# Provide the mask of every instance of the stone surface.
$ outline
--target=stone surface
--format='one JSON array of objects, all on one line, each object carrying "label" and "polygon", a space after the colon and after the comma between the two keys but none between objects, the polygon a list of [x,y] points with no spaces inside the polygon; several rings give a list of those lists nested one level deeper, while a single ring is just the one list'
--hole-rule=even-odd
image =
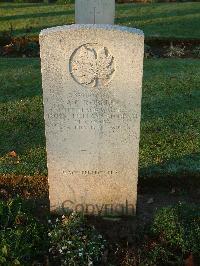
[{"label": "stone surface", "polygon": [[105,25],[71,25],[43,30],[40,35],[42,73],[43,95],[47,152],[50,201],[52,211],[64,211],[69,208],[78,211],[83,211],[89,214],[96,214],[107,215],[111,214],[120,215],[134,214],[135,210],[137,195],[138,161],[140,125],[141,94],[143,65],[144,37],[140,30],[124,27]]},{"label": "stone surface", "polygon": [[75,18],[76,24],[114,24],[115,12],[115,0],[76,0],[75,3]]}]

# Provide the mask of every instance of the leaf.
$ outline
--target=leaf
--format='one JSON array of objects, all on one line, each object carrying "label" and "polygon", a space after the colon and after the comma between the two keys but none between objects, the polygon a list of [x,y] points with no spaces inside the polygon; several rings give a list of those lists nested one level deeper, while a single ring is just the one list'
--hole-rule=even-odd
[{"label": "leaf", "polygon": [[113,63],[114,58],[110,55],[106,47],[100,48],[94,47],[91,45],[84,45],[76,51],[71,61],[71,72],[77,82],[84,85],[91,85],[94,87],[98,85],[102,85],[104,86],[109,81],[111,76],[115,70],[114,67],[114,61]]},{"label": "leaf", "polygon": [[154,203],[154,201],[153,197],[152,197],[148,199],[147,203],[150,204]]},{"label": "leaf", "polygon": [[89,49],[84,46],[82,46],[77,52],[74,59],[75,59],[72,64],[72,70],[74,74],[78,79],[81,84],[90,84],[93,80],[94,82],[95,77],[94,73],[96,72],[96,58],[94,50]]},{"label": "leaf", "polygon": [[9,152],[9,156],[12,157],[16,157],[17,155],[18,154],[14,151],[10,151],[12,152]]},{"label": "leaf", "polygon": [[6,256],[7,256],[7,252],[8,253],[6,245],[4,245],[1,250],[2,250],[2,254]]},{"label": "leaf", "polygon": [[176,189],[174,188],[173,187],[170,193],[173,194],[176,192]]},{"label": "leaf", "polygon": [[15,259],[13,263],[15,264],[13,265],[21,265],[19,260],[17,259]]},{"label": "leaf", "polygon": [[102,80],[102,81],[108,79],[109,79],[109,77],[114,71],[113,57],[109,54],[106,48],[104,48],[100,50],[98,54],[98,78]]},{"label": "leaf", "polygon": [[[5,199],[9,197],[9,195],[7,191],[7,190],[2,188],[1,190],[0,188],[0,197]],[[0,205],[0,214],[1,212],[1,203]]]}]

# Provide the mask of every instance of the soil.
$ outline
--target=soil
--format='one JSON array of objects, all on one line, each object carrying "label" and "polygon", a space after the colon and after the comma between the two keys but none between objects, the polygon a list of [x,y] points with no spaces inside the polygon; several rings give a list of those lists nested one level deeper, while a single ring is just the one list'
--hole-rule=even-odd
[{"label": "soil", "polygon": [[[200,51],[198,54],[194,52],[197,47],[200,47],[200,40],[185,40],[161,39],[147,39],[145,42],[146,45],[150,47],[150,53],[149,57],[168,58],[171,56],[167,55],[170,47],[172,45],[173,47],[177,47],[179,50],[183,49],[183,54],[179,55],[174,55],[171,57],[176,58],[200,58]],[[148,52],[148,48],[146,52],[147,54]]]},{"label": "soil", "polygon": [[[169,186],[159,186],[154,183],[152,186],[139,184],[138,190],[137,215],[136,217],[116,217],[112,218],[104,217],[87,217],[88,223],[95,226],[95,227],[104,237],[107,241],[108,247],[103,257],[103,265],[128,266],[138,265],[138,261],[139,257],[138,252],[138,246],[141,243],[141,239],[138,239],[138,232],[143,231],[150,222],[156,210],[162,207],[173,205],[179,202],[183,202],[196,204],[200,204],[200,190],[190,186],[180,186],[180,184],[173,186],[170,183]],[[42,222],[47,215],[49,212],[48,185],[46,176],[40,177],[41,176],[33,177],[11,176],[6,177],[0,177],[0,199],[6,200],[20,195],[34,206],[34,213]],[[186,260],[190,260],[189,256]],[[43,265],[48,265],[44,263]]]},{"label": "soil", "polygon": [[[145,41],[145,58],[167,58],[171,57],[176,58],[200,58],[200,40],[187,40],[165,39],[147,38]],[[39,44],[38,37],[19,37],[13,38],[8,35],[4,35],[6,36],[0,38],[0,57],[39,57]],[[171,46],[176,47],[176,52],[169,56],[169,50]]]}]

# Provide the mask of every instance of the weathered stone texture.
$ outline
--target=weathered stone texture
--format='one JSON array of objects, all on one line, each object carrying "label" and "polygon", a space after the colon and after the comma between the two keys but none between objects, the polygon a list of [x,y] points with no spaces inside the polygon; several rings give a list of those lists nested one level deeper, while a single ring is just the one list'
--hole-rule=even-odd
[{"label": "weathered stone texture", "polygon": [[123,214],[120,208],[126,204],[130,204],[128,212],[132,215],[132,206],[135,210],[137,195],[138,163],[139,146],[142,78],[143,66],[144,36],[140,30],[124,27],[105,25],[71,25],[43,30],[40,35],[42,74],[46,137],[51,209],[58,211],[64,207],[69,207],[76,210],[82,210],[97,214],[101,211],[105,214],[109,211],[115,214]]}]

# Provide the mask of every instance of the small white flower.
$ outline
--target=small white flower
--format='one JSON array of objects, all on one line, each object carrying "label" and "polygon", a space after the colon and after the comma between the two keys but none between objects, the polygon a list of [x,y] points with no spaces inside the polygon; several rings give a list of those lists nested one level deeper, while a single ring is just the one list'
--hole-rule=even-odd
[{"label": "small white flower", "polygon": [[59,249],[59,253],[63,254],[61,253],[63,253],[62,249]]},{"label": "small white flower", "polygon": [[88,262],[88,266],[93,266],[93,262],[89,260]]},{"label": "small white flower", "polygon": [[71,216],[77,215],[76,214],[76,212],[74,210],[71,214]]},{"label": "small white flower", "polygon": [[51,224],[51,220],[48,220],[48,223]]},{"label": "small white flower", "polygon": [[83,256],[82,255],[82,253],[79,253],[79,257]]},{"label": "small white flower", "polygon": [[51,233],[49,231],[48,236],[51,236]]},{"label": "small white flower", "polygon": [[59,219],[57,217],[56,222],[59,222]]},{"label": "small white flower", "polygon": [[69,254],[72,252],[68,251],[66,252]]},{"label": "small white flower", "polygon": [[68,241],[67,243],[70,244],[72,244],[72,241]]}]

